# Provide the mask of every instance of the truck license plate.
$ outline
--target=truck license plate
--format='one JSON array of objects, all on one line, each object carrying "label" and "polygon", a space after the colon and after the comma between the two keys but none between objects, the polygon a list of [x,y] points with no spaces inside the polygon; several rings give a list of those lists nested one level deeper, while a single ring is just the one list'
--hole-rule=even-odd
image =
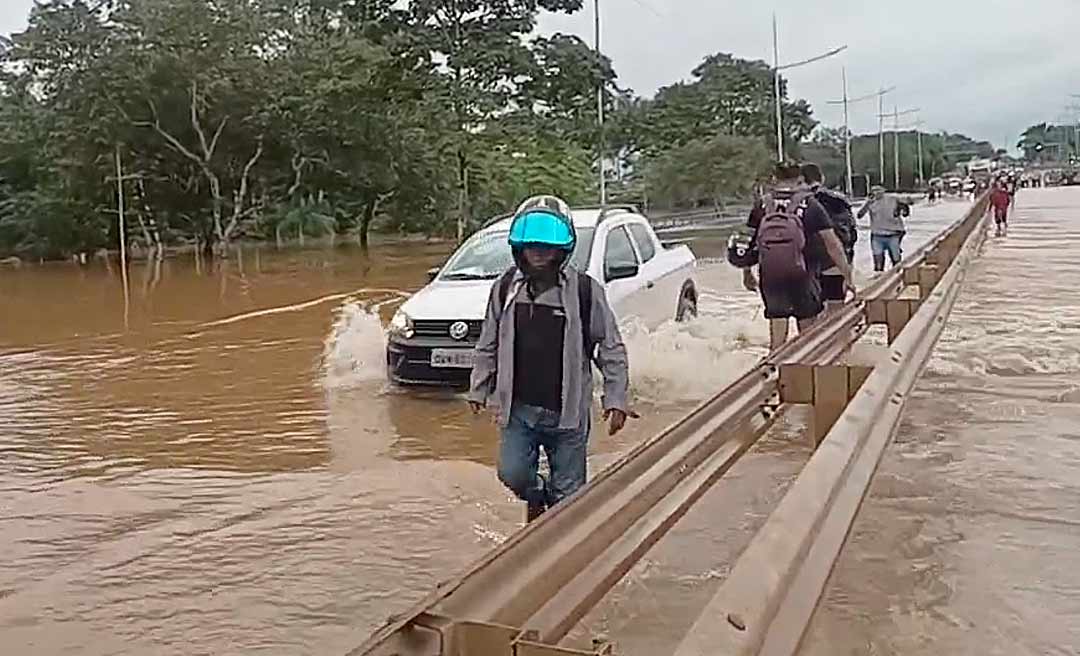
[{"label": "truck license plate", "polygon": [[432,349],[430,362],[432,367],[441,368],[472,368],[474,363],[474,351],[471,349]]}]

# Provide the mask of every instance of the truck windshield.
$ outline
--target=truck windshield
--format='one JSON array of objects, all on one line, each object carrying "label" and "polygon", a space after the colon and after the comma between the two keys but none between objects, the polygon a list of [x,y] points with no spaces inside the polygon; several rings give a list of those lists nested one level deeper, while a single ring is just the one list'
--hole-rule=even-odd
[{"label": "truck windshield", "polygon": [[[470,238],[450,259],[439,276],[440,280],[480,280],[497,278],[513,264],[512,254],[507,241],[508,232],[503,231],[481,233]],[[581,272],[587,269],[593,234],[593,228],[576,228],[577,242],[570,262]]]}]

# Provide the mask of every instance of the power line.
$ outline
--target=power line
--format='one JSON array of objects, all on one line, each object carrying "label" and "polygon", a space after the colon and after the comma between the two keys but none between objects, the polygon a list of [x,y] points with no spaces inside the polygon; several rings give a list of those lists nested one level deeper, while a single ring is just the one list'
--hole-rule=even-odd
[{"label": "power line", "polygon": [[[847,104],[853,104],[877,98],[882,95],[889,93],[896,90],[896,85],[885,89],[852,99],[847,99]],[[830,100],[825,104],[836,105],[841,105],[846,102],[843,100]]]},{"label": "power line", "polygon": [[775,70],[780,71],[811,64],[833,56],[845,51],[848,47],[847,45],[843,45],[815,57],[792,63],[777,66]]},{"label": "power line", "polygon": [[652,13],[656,16],[660,18],[667,18],[667,15],[661,12],[650,4],[642,0],[633,0],[634,3]]}]

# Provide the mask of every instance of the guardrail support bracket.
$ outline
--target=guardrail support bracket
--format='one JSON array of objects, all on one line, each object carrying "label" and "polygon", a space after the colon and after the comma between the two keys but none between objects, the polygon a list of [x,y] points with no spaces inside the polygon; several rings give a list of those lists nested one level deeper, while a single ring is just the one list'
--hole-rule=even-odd
[{"label": "guardrail support bracket", "polygon": [[813,409],[813,419],[810,433],[812,445],[816,448],[828,433],[867,378],[873,368],[865,366],[784,364],[780,366],[780,392],[782,402],[786,403],[811,405]]},{"label": "guardrail support bracket", "polygon": [[[603,640],[594,640],[592,648],[587,651],[547,644],[540,641],[537,632],[493,623],[455,619],[436,614],[426,613],[418,618],[415,628],[427,634],[432,655],[451,656],[614,656],[614,646]],[[429,641],[432,635],[440,636],[433,641]]]},{"label": "guardrail support bracket", "polygon": [[930,264],[923,264],[903,269],[903,278],[905,285],[918,285],[920,292],[920,298],[923,299],[927,298],[937,283],[941,276],[942,268],[936,265]]},{"label": "guardrail support bracket", "polygon": [[921,299],[873,299],[866,302],[866,310],[867,322],[871,325],[886,325],[888,330],[888,342],[891,344],[905,327],[910,319],[916,312],[921,303]]}]

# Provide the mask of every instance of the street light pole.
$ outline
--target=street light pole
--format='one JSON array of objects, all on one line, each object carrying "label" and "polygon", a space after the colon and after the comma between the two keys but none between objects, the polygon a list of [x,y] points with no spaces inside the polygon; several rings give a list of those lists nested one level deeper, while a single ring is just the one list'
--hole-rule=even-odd
[{"label": "street light pole", "polygon": [[843,99],[845,150],[846,178],[846,192],[849,197],[853,195],[853,178],[851,154],[851,134],[849,126],[849,102],[848,87],[846,73],[846,67],[842,67],[843,91]]},{"label": "street light pole", "polygon": [[776,14],[774,13],[772,18],[773,38],[774,70],[775,108],[776,118],[778,162],[782,163],[784,159],[783,128],[782,115],[782,102],[780,72],[780,68],[778,50],[778,31]]},{"label": "street light pole", "polygon": [[606,205],[605,146],[604,97],[604,85],[601,46],[600,0],[594,0],[595,46],[597,61],[597,69],[600,75],[597,91],[598,131],[599,198],[601,206]]},{"label": "street light pole", "polygon": [[879,174],[881,185],[885,186],[885,173],[884,150],[884,99],[885,93],[879,94]]},{"label": "street light pole", "polygon": [[900,165],[899,142],[899,113],[898,106],[894,105],[894,190],[899,192],[900,186]]},{"label": "street light pole", "polygon": [[918,186],[921,187],[925,182],[924,174],[923,151],[921,133],[921,127],[916,125],[918,160]]},{"label": "street light pole", "polygon": [[834,56],[846,50],[846,45],[834,49],[812,58],[783,65],[779,65],[777,15],[773,13],[773,37],[775,106],[777,139],[777,149],[778,161],[783,162],[784,156],[782,106],[782,88],[780,75],[781,71],[806,65]]}]

